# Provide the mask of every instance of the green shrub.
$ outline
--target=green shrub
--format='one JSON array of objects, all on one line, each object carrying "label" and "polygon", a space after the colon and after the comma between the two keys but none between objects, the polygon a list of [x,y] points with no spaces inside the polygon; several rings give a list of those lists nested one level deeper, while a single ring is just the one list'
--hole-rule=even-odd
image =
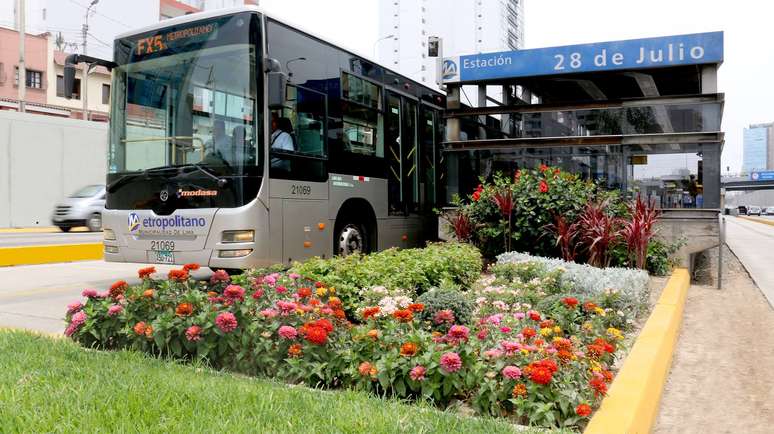
[{"label": "green shrub", "polygon": [[443,310],[451,310],[454,314],[456,324],[469,324],[473,310],[473,304],[465,293],[453,288],[435,288],[419,296],[417,302],[425,305],[422,314],[423,320],[432,321],[436,313]]}]

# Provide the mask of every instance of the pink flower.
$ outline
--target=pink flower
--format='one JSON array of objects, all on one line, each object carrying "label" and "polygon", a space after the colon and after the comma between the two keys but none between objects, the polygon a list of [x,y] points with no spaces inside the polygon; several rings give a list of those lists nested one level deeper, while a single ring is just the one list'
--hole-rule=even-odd
[{"label": "pink flower", "polygon": [[450,310],[446,309],[447,310],[442,310],[435,313],[433,320],[435,324],[450,323],[454,323],[455,319],[454,313]]},{"label": "pink flower", "polygon": [[67,312],[68,314],[72,314],[82,310],[83,306],[83,304],[77,301],[76,301],[67,305]]},{"label": "pink flower", "polygon": [[186,330],[185,335],[187,340],[190,341],[195,342],[201,339],[200,332],[201,334],[202,329],[201,327],[196,325],[192,325]]},{"label": "pink flower", "polygon": [[276,310],[272,309],[265,309],[260,312],[265,318],[270,319],[275,317],[279,314],[278,313]]},{"label": "pink flower", "polygon": [[491,349],[484,352],[484,356],[491,359],[495,359],[500,357],[503,355],[503,351],[502,351],[498,349]]},{"label": "pink flower", "polygon": [[290,326],[281,326],[278,331],[279,336],[285,339],[291,340],[296,338],[298,334],[297,331],[294,327]]},{"label": "pink flower", "polygon": [[264,276],[263,281],[268,285],[273,287],[276,283],[277,277],[273,274],[271,275]]},{"label": "pink flower", "polygon": [[69,337],[73,335],[77,329],[73,324],[68,325],[68,326],[64,332],[65,336]]},{"label": "pink flower", "polygon": [[494,325],[498,325],[501,323],[503,316],[504,315],[500,313],[498,314],[491,315],[485,319],[485,321]]},{"label": "pink flower", "polygon": [[547,348],[545,351],[549,354],[554,354],[558,352],[556,349],[551,347],[552,348]]},{"label": "pink flower", "polygon": [[283,286],[279,285],[281,286],[277,286],[275,289],[277,293],[282,294],[287,292],[287,288]]},{"label": "pink flower", "polygon": [[518,367],[510,365],[505,367],[504,367],[502,371],[502,375],[506,378],[511,379],[517,379],[521,377],[521,371]]},{"label": "pink flower", "polygon": [[85,289],[83,290],[81,295],[84,297],[89,298],[97,298],[98,294],[98,293],[96,289],[92,289],[88,288],[90,289]]},{"label": "pink flower", "polygon": [[448,352],[443,354],[440,358],[440,363],[441,367],[444,371],[448,373],[452,373],[458,371],[462,366],[462,361],[460,357],[457,353],[453,352]]},{"label": "pink flower", "polygon": [[521,320],[525,318],[526,317],[525,313],[521,312],[518,312],[514,314],[514,318],[518,320]]},{"label": "pink flower", "polygon": [[504,326],[500,328],[500,330],[502,333],[506,333],[506,334],[512,331],[512,329],[510,327]]},{"label": "pink flower", "polygon": [[237,320],[233,313],[229,312],[224,312],[219,314],[216,318],[215,322],[218,327],[221,331],[225,333],[229,333],[233,331],[237,328],[238,324]]},{"label": "pink flower", "polygon": [[297,308],[297,304],[296,303],[281,300],[277,301],[276,306],[280,311],[283,316],[292,313]]},{"label": "pink flower", "polygon": [[504,341],[500,344],[505,353],[505,354],[509,356],[513,355],[522,349],[522,345],[520,343],[511,341]]},{"label": "pink flower", "polygon": [[291,279],[296,280],[300,278],[301,276],[299,274],[295,273],[291,273],[287,276]]},{"label": "pink flower", "polygon": [[72,316],[71,321],[71,325],[78,327],[83,324],[86,320],[87,316],[83,311],[79,311]]},{"label": "pink flower", "polygon": [[325,306],[327,307],[324,307],[320,310],[321,314],[326,315],[333,315],[334,311],[329,307]]},{"label": "pink flower", "polygon": [[119,314],[123,311],[123,306],[122,306],[118,304],[112,304],[108,309],[108,316],[115,316]]},{"label": "pink flower", "polygon": [[426,378],[424,376],[426,372],[426,368],[420,365],[418,365],[411,369],[409,376],[412,380],[417,381],[422,381]]},{"label": "pink flower", "polygon": [[231,284],[233,285],[228,285],[225,289],[223,293],[224,297],[233,301],[237,300],[242,301],[244,300],[245,289],[240,286]]},{"label": "pink flower", "polygon": [[228,282],[230,281],[230,277],[228,273],[224,270],[216,270],[213,274],[210,279],[210,284],[214,284],[222,282]]},{"label": "pink flower", "polygon": [[258,289],[252,294],[252,298],[254,299],[258,299],[261,298],[264,294],[264,290],[262,289]]},{"label": "pink flower", "polygon": [[466,326],[458,325],[453,325],[448,332],[448,336],[452,339],[458,341],[467,340],[469,336],[469,330]]},{"label": "pink flower", "polygon": [[477,334],[477,338],[480,340],[482,340],[486,339],[489,333],[488,329],[484,328],[485,329],[481,329]]}]

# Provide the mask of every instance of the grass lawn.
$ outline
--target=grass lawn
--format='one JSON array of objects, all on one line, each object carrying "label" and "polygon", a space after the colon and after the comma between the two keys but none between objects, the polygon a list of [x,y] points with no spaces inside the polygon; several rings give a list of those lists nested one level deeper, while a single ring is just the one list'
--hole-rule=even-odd
[{"label": "grass lawn", "polygon": [[490,433],[514,432],[514,426],[505,421],[466,417],[433,409],[427,405],[405,404],[350,391],[322,391],[211,371],[204,368],[155,359],[135,352],[103,352],[86,350],[69,341],[14,331],[0,331],[0,431],[4,433],[29,432],[146,432],[172,433],[229,432],[267,433],[271,432],[313,433],[409,432],[414,433],[437,432]]}]

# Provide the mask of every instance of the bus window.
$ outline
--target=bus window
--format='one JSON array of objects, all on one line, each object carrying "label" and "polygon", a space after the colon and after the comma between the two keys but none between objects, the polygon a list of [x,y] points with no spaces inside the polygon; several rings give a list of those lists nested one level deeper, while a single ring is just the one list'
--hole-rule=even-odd
[{"label": "bus window", "polygon": [[419,193],[419,178],[418,163],[419,151],[417,143],[417,102],[403,97],[403,103],[404,107],[402,119],[401,150],[403,157],[403,184],[404,192],[403,201],[408,212],[416,212],[418,203]]},{"label": "bus window", "polygon": [[402,164],[400,143],[401,139],[401,100],[399,96],[389,93],[387,98],[386,123],[385,135],[386,157],[388,169],[388,199],[389,213],[394,214],[403,213],[403,209],[402,202],[403,198],[402,183]]},{"label": "bus window", "polygon": [[434,110],[423,105],[421,109],[420,126],[419,130],[421,147],[420,163],[421,183],[421,191],[420,202],[423,209],[432,209],[436,202],[436,157],[435,153],[436,147],[436,128]]},{"label": "bus window", "polygon": [[326,98],[325,94],[298,86],[288,85],[286,103],[284,109],[272,112],[271,121],[270,147],[271,153],[271,176],[277,178],[307,180],[312,181],[324,181],[327,177],[324,161],[327,153],[325,144]]}]

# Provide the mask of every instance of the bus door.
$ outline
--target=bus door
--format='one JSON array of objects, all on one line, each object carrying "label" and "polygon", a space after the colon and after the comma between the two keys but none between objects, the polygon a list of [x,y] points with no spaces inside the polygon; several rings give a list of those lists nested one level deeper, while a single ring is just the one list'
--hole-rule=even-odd
[{"label": "bus door", "polygon": [[442,140],[442,126],[440,125],[442,121],[439,109],[430,106],[423,103],[420,108],[419,126],[418,130],[419,134],[420,150],[419,168],[420,178],[420,209],[423,211],[431,211],[438,204],[437,195],[439,186],[440,168],[442,163],[439,144]]},{"label": "bus door", "polygon": [[417,211],[419,199],[419,151],[417,132],[417,100],[387,90],[386,105],[385,155],[388,167],[388,202],[390,215],[406,215]]}]

